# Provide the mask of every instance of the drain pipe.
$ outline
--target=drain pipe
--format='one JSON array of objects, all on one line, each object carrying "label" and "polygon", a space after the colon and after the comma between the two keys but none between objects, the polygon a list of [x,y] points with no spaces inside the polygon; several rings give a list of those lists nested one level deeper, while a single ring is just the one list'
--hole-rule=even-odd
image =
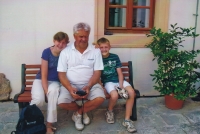
[{"label": "drain pipe", "polygon": [[160,97],[164,97],[166,95],[141,95],[140,98],[147,98]]},{"label": "drain pipe", "polygon": [[[196,14],[192,14],[195,16],[195,26],[194,33],[196,34],[197,23],[198,11],[199,4],[199,0],[197,0],[197,2],[196,6],[197,4],[196,9]],[[193,44],[193,51],[195,48],[195,41],[196,37],[194,37]]]}]

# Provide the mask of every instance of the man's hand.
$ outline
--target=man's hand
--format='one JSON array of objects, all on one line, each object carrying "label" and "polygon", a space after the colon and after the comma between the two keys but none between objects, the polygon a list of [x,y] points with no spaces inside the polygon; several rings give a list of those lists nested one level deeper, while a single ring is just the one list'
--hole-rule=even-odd
[{"label": "man's hand", "polygon": [[76,88],[72,87],[69,89],[68,89],[71,95],[74,99],[81,99],[82,97],[76,94],[77,90]]},{"label": "man's hand", "polygon": [[90,91],[91,87],[87,85],[85,86],[84,86],[82,90],[84,90],[87,94],[84,96],[81,97],[86,99]]}]

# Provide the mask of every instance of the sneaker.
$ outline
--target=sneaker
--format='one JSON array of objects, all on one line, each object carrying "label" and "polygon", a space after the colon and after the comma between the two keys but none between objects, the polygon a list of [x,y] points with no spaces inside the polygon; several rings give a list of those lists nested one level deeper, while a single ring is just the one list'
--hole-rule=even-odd
[{"label": "sneaker", "polygon": [[128,93],[125,89],[121,89],[120,87],[115,86],[115,88],[120,96],[124,99],[128,99],[129,97]]},{"label": "sneaker", "polygon": [[88,113],[84,113],[83,116],[83,122],[86,126],[87,125],[90,123],[90,119],[87,114]]},{"label": "sneaker", "polygon": [[107,111],[105,114],[106,115],[106,119],[107,123],[113,124],[114,122],[114,113],[112,112]]},{"label": "sneaker", "polygon": [[126,127],[128,132],[133,133],[133,132],[137,132],[137,131],[132,122],[133,121],[123,121],[122,125],[123,123],[123,127],[124,125]]},{"label": "sneaker", "polygon": [[75,123],[75,126],[77,130],[83,130],[84,126],[84,124],[82,124],[82,120],[80,119],[82,119],[82,115],[77,114],[76,116],[76,112],[74,112],[72,118],[72,119]]}]

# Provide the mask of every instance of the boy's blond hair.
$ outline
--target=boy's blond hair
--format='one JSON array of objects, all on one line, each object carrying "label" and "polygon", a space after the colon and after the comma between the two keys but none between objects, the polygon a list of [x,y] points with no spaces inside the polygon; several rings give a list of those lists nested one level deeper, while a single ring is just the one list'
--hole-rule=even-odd
[{"label": "boy's blond hair", "polygon": [[99,39],[98,38],[97,44],[99,45],[103,43],[107,43],[110,47],[110,43],[109,40],[103,37]]}]

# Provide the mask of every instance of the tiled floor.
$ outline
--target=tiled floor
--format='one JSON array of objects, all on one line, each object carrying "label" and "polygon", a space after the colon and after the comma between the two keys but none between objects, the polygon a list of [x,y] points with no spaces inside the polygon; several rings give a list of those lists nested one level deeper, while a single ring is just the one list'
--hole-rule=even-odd
[{"label": "tiled floor", "polygon": [[[165,107],[164,100],[163,96],[158,98],[139,98],[137,101],[137,108],[138,120],[134,122],[135,126],[137,129],[137,134],[200,134],[200,102],[195,102],[189,99],[185,101],[183,108],[179,110],[171,110]],[[108,102],[107,99],[99,108],[95,110],[88,113],[88,114],[91,119],[91,124],[85,126],[84,131],[79,131],[74,128],[74,123],[71,119],[72,111],[66,111],[58,108],[58,123],[56,123],[57,129],[56,134],[128,134],[125,128],[121,124],[124,118],[124,113],[125,113],[123,104],[125,103],[124,100],[119,100],[116,107],[114,111],[115,115],[115,124],[108,124],[105,120],[105,113]],[[15,126],[18,120],[18,104],[13,103],[11,100],[7,102],[0,102],[0,134],[8,134],[12,131],[15,130]],[[46,117],[46,105],[41,109]]]}]

